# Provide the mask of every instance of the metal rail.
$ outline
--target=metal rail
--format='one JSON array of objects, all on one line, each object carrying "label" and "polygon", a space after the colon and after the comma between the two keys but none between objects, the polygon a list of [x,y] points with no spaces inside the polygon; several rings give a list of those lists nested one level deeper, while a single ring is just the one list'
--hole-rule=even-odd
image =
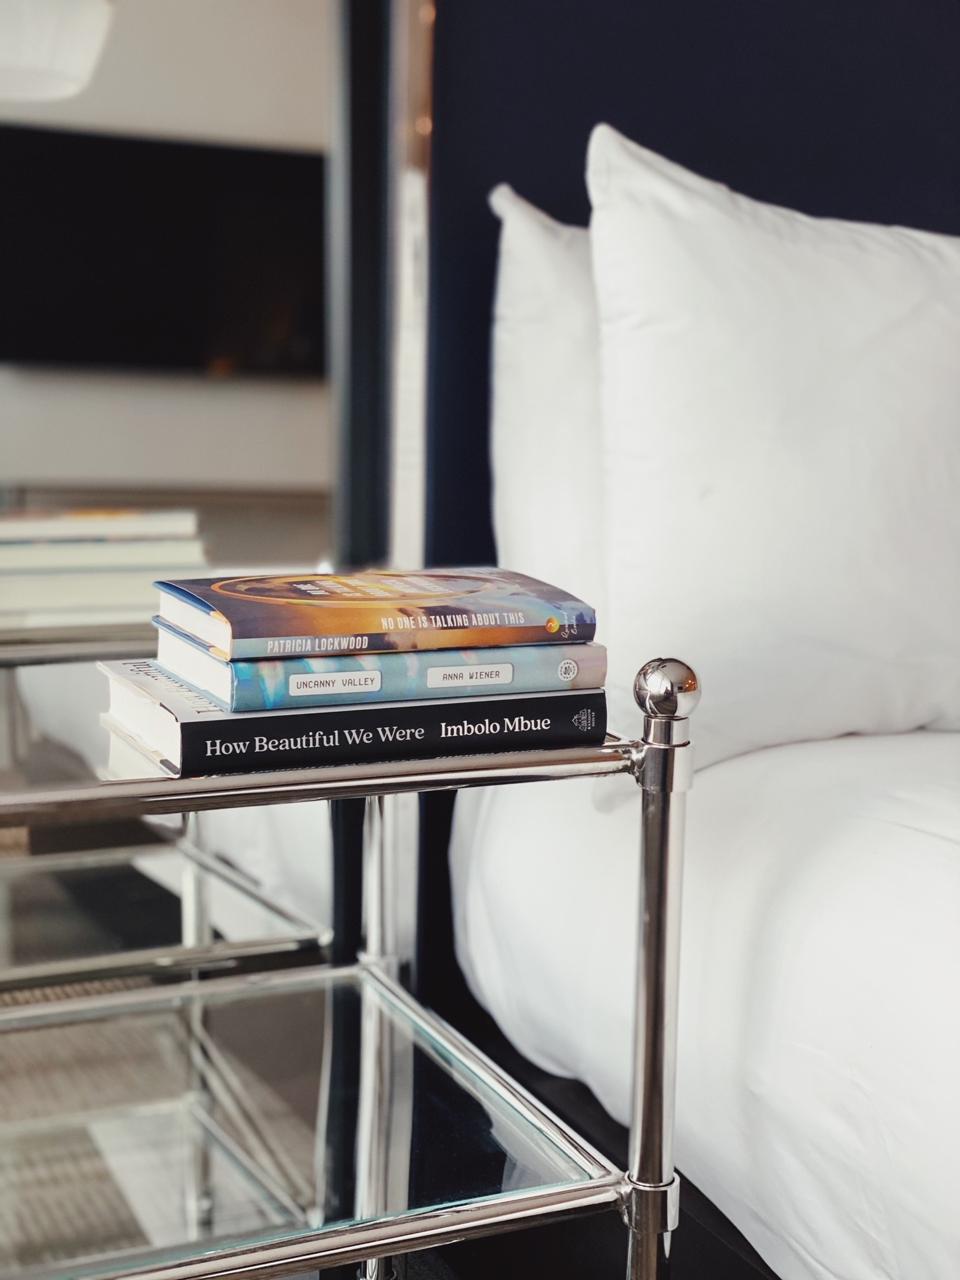
[{"label": "metal rail", "polygon": [[635,744],[614,739],[598,746],[558,750],[497,753],[457,757],[196,778],[162,778],[40,786],[0,795],[0,827],[73,823],[257,805],[377,796],[381,795],[630,773]]},{"label": "metal rail", "polygon": [[621,1195],[621,1176],[613,1174],[582,1184],[524,1192],[424,1211],[415,1211],[386,1220],[362,1222],[317,1233],[286,1242],[236,1250],[177,1263],[143,1268],[128,1267],[115,1274],[129,1280],[262,1280],[360,1263],[369,1259],[418,1251],[481,1236],[536,1226],[573,1215],[596,1212],[617,1205]]}]

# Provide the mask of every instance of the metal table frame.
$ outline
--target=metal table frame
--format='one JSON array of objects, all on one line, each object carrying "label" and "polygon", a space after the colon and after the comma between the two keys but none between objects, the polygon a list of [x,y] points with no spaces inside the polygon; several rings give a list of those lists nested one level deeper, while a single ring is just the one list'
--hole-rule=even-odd
[{"label": "metal table frame", "polygon": [[[501,1095],[520,1106],[591,1175],[586,1183],[368,1221],[286,1242],[216,1253],[184,1263],[119,1273],[142,1280],[203,1280],[278,1276],[358,1262],[365,1280],[380,1280],[389,1256],[617,1205],[629,1232],[628,1280],[658,1280],[666,1274],[671,1233],[678,1224],[679,1182],[673,1168],[673,1145],[681,889],[685,795],[693,775],[688,716],[700,697],[695,673],[679,660],[657,659],[640,668],[634,692],[643,714],[643,732],[639,740],[608,739],[602,746],[573,750],[540,751],[224,777],[79,784],[0,796],[0,826],[36,825],[309,800],[366,797],[367,817],[364,846],[365,950],[357,962],[391,1000],[470,1065]],[[422,1007],[396,983],[391,952],[391,928],[384,884],[388,882],[388,842],[383,839],[382,797],[405,793],[618,774],[630,775],[641,789],[639,921],[637,952],[633,1089],[628,1168],[620,1172],[452,1029]],[[54,1005],[0,1016],[0,1027],[57,1015]],[[90,1017],[130,996],[90,998]],[[82,1013],[87,1000],[69,1001],[71,1017]],[[184,1000],[195,998],[190,983],[183,983]]]}]

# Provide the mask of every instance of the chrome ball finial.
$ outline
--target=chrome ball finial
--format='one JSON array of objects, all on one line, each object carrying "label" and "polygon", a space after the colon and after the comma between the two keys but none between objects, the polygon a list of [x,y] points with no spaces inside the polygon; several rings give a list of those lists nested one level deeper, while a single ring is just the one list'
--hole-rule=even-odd
[{"label": "chrome ball finial", "polygon": [[700,689],[696,674],[690,666],[680,660],[668,658],[650,660],[641,667],[634,681],[634,698],[645,715],[662,718],[686,718],[693,712],[700,699]]}]

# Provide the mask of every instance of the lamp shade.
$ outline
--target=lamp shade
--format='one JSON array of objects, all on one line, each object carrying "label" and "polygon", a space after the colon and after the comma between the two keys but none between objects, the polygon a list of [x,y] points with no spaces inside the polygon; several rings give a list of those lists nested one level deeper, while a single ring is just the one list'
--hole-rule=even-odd
[{"label": "lamp shade", "polygon": [[107,38],[114,8],[113,0],[0,0],[0,100],[48,100],[66,98],[79,93],[91,79]]}]

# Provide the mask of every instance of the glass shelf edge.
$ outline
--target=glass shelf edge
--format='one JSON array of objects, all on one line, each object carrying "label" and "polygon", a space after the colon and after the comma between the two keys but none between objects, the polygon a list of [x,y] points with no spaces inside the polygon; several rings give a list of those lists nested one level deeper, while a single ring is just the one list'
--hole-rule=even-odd
[{"label": "glass shelf edge", "polygon": [[189,979],[162,986],[137,988],[28,1004],[0,1007],[0,1031],[22,1030],[124,1014],[129,1015],[190,1007],[199,998],[285,991],[360,978],[361,968],[355,964],[339,966],[316,964],[294,969],[210,978],[202,980]]},{"label": "glass shelf edge", "polygon": [[596,1212],[620,1205],[623,1194],[623,1176],[610,1173],[590,1182],[503,1194],[448,1207],[410,1212],[401,1215],[329,1229],[290,1242],[231,1250],[164,1266],[100,1273],[99,1280],[258,1280],[262,1277],[292,1276],[314,1269],[320,1270],[357,1264],[373,1258],[413,1252],[482,1236],[547,1223],[558,1218]]},{"label": "glass shelf edge", "polygon": [[87,957],[14,965],[0,970],[0,994],[28,990],[45,986],[140,976],[173,981],[179,974],[199,970],[225,970],[247,961],[312,956],[322,960],[330,948],[313,932],[236,942],[225,940],[198,946],[185,945],[135,949],[113,953],[102,953]]}]

